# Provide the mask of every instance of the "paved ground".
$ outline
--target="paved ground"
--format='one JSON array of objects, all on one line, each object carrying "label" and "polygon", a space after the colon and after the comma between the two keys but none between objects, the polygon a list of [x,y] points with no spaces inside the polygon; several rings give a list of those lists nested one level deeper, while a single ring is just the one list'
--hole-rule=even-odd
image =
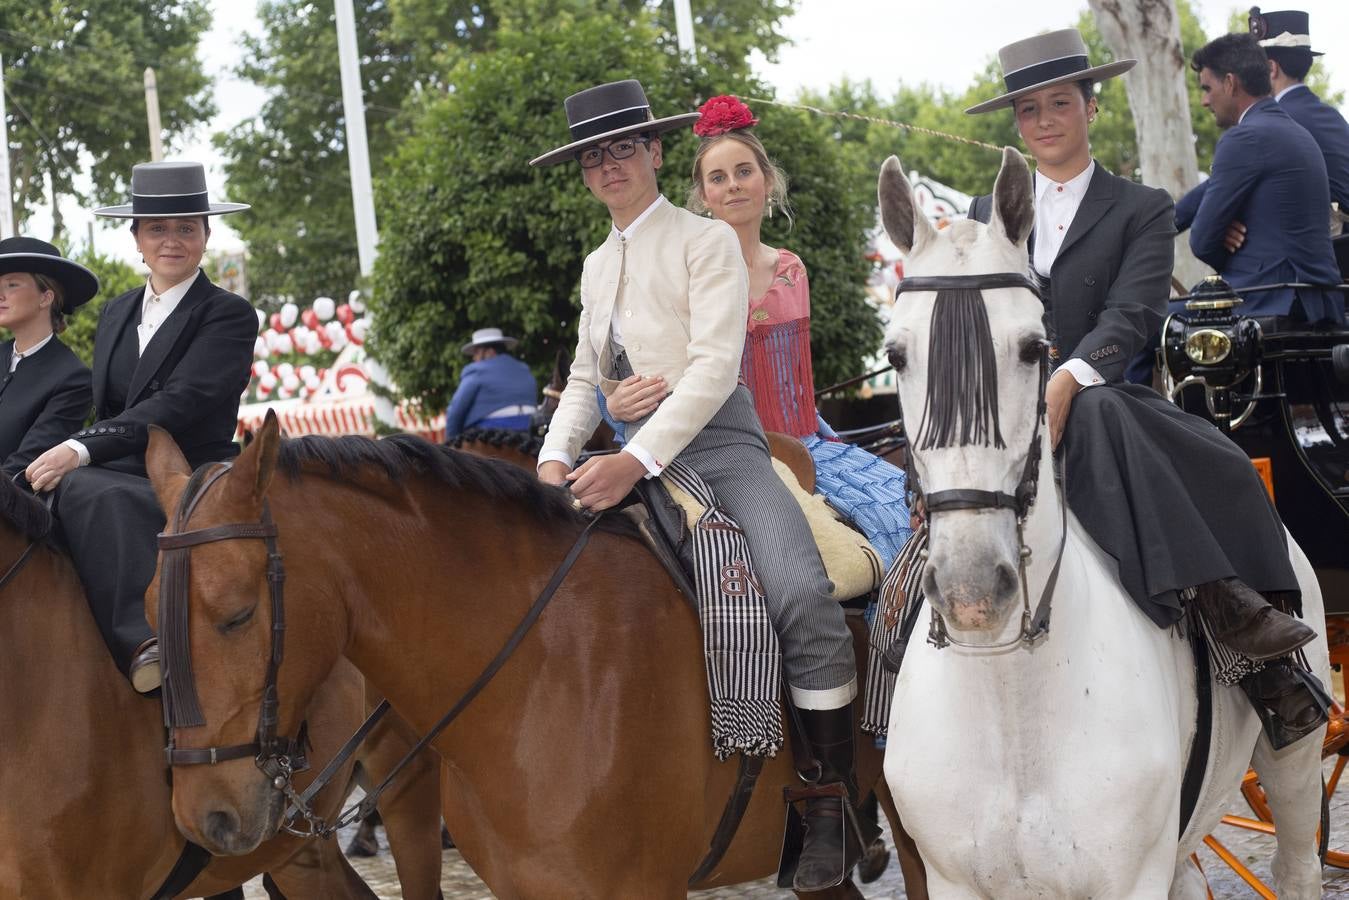
[{"label": "paved ground", "polygon": [[[1268,878],[1274,838],[1225,826],[1216,834],[1238,858],[1264,878]],[[446,900],[491,900],[492,895],[474,875],[455,850],[446,850],[444,856],[443,887]],[[402,900],[393,866],[381,831],[381,852],[377,858],[353,860],[354,864],[371,887],[384,900]],[[1206,847],[1199,853],[1214,896],[1218,900],[1233,900],[1258,896]],[[790,897],[790,893],[779,891],[769,880],[740,886],[690,894],[699,900],[742,900]],[[1332,848],[1349,849],[1349,783],[1332,801]],[[861,887],[864,895],[875,900],[900,900],[906,896],[897,866],[894,861],[878,882]],[[1349,899],[1349,872],[1326,868],[1323,897]],[[247,886],[248,900],[262,900],[266,897],[259,884]],[[343,834],[342,841],[344,847],[350,835]],[[1246,813],[1245,808],[1234,808],[1234,812]]]}]

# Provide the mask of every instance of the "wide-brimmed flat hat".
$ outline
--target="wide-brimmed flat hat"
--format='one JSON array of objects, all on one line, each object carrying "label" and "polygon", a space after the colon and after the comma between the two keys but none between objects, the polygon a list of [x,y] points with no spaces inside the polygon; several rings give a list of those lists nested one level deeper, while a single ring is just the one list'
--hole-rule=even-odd
[{"label": "wide-brimmed flat hat", "polygon": [[1000,49],[999,54],[1006,92],[999,96],[966,109],[966,114],[979,114],[1010,106],[1020,97],[1048,87],[1086,80],[1097,82],[1117,76],[1133,68],[1137,60],[1125,59],[1099,66],[1091,66],[1086,45],[1077,29],[1069,28],[1049,32],[1010,44]]},{"label": "wide-brimmed flat hat", "polygon": [[35,238],[19,236],[0,240],[0,275],[20,272],[43,275],[53,279],[62,285],[64,296],[62,310],[68,313],[94,297],[99,291],[99,281],[91,270],[64,257],[54,245]]},{"label": "wide-brimmed flat hat", "polygon": [[474,330],[471,341],[462,346],[461,350],[466,354],[471,354],[477,347],[494,344],[502,344],[508,349],[514,348],[518,343],[518,339],[504,335],[500,328],[492,327]]},{"label": "wide-brimmed flat hat", "polygon": [[689,125],[698,120],[700,113],[694,112],[659,118],[654,117],[642,87],[637,80],[625,80],[601,85],[581,91],[566,98],[564,104],[572,141],[530,161],[531,166],[551,166],[571,160],[578,151],[606,140],[628,134],[652,132],[658,133]]},{"label": "wide-brimmed flat hat", "polygon": [[1320,56],[1325,54],[1311,49],[1311,40],[1309,32],[1309,12],[1294,10],[1287,10],[1262,13],[1258,7],[1252,7],[1249,12],[1248,25],[1250,33],[1256,37],[1260,46],[1268,50],[1284,50],[1305,51],[1312,56]]},{"label": "wide-brimmed flat hat", "polygon": [[161,161],[138,164],[133,167],[131,183],[132,203],[95,209],[93,214],[105,217],[130,219],[145,218],[184,218],[230,214],[248,209],[248,204],[211,202],[208,195],[204,167],[201,163],[178,161]]}]

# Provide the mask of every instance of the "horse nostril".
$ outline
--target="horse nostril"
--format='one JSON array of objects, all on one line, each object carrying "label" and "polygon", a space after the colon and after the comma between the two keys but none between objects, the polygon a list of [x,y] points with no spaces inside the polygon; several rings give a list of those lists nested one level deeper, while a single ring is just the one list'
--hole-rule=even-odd
[{"label": "horse nostril", "polygon": [[226,811],[217,810],[207,814],[204,832],[208,839],[218,847],[231,846],[239,831],[239,820],[234,814]]},{"label": "horse nostril", "polygon": [[938,606],[941,602],[941,593],[938,587],[935,573],[933,567],[929,565],[925,567],[922,579],[922,589],[924,597],[930,606]]},{"label": "horse nostril", "polygon": [[995,570],[995,598],[1002,599],[1015,595],[1019,588],[1019,582],[1016,569],[1004,562],[999,562]]}]

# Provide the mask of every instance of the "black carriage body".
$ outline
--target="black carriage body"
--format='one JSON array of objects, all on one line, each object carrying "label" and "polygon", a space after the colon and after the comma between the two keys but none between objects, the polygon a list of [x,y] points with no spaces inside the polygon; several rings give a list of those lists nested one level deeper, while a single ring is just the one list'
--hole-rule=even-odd
[{"label": "black carriage body", "polygon": [[1276,507],[1287,527],[1316,568],[1328,613],[1349,613],[1349,383],[1333,362],[1334,347],[1349,345],[1349,331],[1263,331],[1254,320],[1223,307],[1203,306],[1169,317],[1163,330],[1162,351],[1166,369],[1178,386],[1174,399],[1186,410],[1214,421],[1253,459],[1268,458]]}]

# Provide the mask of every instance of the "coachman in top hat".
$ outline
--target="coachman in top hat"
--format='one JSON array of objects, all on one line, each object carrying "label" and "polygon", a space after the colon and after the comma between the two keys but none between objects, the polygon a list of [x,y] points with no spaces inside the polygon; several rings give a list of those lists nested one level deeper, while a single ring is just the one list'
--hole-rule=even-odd
[{"label": "coachman in top hat", "polygon": [[97,215],[127,219],[150,273],[147,283],[107,302],[96,331],[93,373],[94,423],[42,454],[26,470],[34,491],[56,491],[55,511],[99,627],[117,663],[139,692],[153,691],[160,683],[158,649],[144,614],[144,593],[155,572],[156,536],[166,523],[145,472],[144,455],[151,425],[168,430],[193,466],[230,459],[239,452],[234,442],[240,396],[247,384],[257,330],[257,315],[246,300],[213,284],[199,267],[210,232],[209,217],[248,209],[244,204],[209,202],[203,166],[188,162],[154,162],[133,168],[131,204],[94,210]]}]

